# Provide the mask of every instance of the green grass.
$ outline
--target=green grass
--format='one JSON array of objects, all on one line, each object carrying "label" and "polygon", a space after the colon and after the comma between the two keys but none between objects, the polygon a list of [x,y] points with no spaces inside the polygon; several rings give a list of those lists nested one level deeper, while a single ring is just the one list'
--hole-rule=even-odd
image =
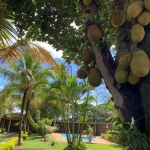
[{"label": "green grass", "polygon": [[[15,150],[49,150],[47,149],[54,150],[63,150],[67,145],[67,143],[65,142],[57,142],[57,145],[56,146],[52,146],[50,145],[53,140],[52,137],[49,137],[47,141],[45,142],[42,141],[41,139],[42,139],[41,137],[34,134],[34,135],[29,136],[27,139],[28,140],[23,141],[23,146],[20,147]],[[117,146],[104,145],[98,144],[88,144],[86,145],[88,149],[89,150],[98,150],[102,149],[107,150],[122,150],[121,147]]]},{"label": "green grass", "polygon": [[124,149],[119,146],[103,145],[101,144],[87,144],[87,146],[88,150],[122,150]]},{"label": "green grass", "polygon": [[7,134],[0,136],[0,142],[1,142],[13,137],[16,137],[18,135],[15,133],[11,133],[13,134]]}]

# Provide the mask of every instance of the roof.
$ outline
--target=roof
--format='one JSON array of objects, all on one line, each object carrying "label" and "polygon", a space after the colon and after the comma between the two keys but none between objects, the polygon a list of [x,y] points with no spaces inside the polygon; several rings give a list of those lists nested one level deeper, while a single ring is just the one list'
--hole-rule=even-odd
[{"label": "roof", "polygon": [[[21,119],[21,114],[19,113],[15,113],[11,114],[5,114],[2,118],[6,119],[19,120]],[[25,114],[23,114],[23,120],[25,118]]]}]

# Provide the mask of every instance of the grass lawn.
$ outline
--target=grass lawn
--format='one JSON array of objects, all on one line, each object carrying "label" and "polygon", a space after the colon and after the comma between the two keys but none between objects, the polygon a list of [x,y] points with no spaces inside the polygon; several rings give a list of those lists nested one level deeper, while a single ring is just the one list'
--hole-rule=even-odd
[{"label": "grass lawn", "polygon": [[4,141],[10,138],[18,136],[17,133],[13,133],[9,134],[5,134],[0,136],[0,142]]},{"label": "grass lawn", "polygon": [[[46,142],[44,142],[41,140],[41,136],[36,135],[38,134],[32,134],[34,135],[30,135],[27,139],[28,140],[23,141],[23,146],[16,148],[16,150],[49,150],[47,149],[54,150],[63,150],[67,145],[67,143],[65,142],[57,142],[57,145],[55,146],[51,146],[52,139],[50,136]],[[101,149],[108,150],[122,150],[122,148],[118,146],[103,145],[99,144],[87,144],[87,146],[88,150],[97,150]]]}]

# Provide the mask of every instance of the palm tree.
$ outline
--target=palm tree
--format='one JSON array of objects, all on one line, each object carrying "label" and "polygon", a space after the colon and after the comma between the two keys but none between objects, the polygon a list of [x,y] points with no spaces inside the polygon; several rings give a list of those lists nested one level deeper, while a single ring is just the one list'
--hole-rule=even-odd
[{"label": "palm tree", "polygon": [[[27,103],[27,107],[29,108],[30,101],[34,98],[35,92],[37,89],[38,88],[47,87],[45,86],[49,84],[48,76],[53,76],[49,69],[42,69],[42,67],[39,62],[39,61],[36,60],[31,53],[24,53],[20,59],[16,62],[9,62],[8,65],[10,67],[4,68],[5,67],[0,67],[0,71],[10,82],[5,89],[6,90],[16,93],[16,92],[22,95],[21,114],[21,119],[19,135],[19,146],[21,143],[21,136],[22,128],[23,116],[23,112],[25,104],[26,101]],[[28,109],[27,110],[28,112]]]},{"label": "palm tree", "polygon": [[[60,69],[57,73],[55,81],[57,81],[52,85],[51,83],[51,92],[52,90],[54,97],[55,95],[55,99],[57,99],[61,102],[62,110],[62,116],[64,124],[64,127],[67,137],[68,144],[71,145],[72,142],[74,142],[76,136],[75,135],[74,131],[75,117],[77,111],[78,113],[77,107],[76,107],[79,102],[82,101],[82,96],[87,92],[88,92],[85,104],[87,107],[89,95],[89,91],[91,90],[91,86],[90,88],[88,87],[87,89],[87,83],[85,82],[82,83],[84,84],[79,85],[76,77],[72,76],[73,77],[67,77],[67,74],[63,68],[60,72]],[[85,109],[82,114],[83,114],[83,125],[85,122],[86,110],[86,106]],[[69,127],[70,122],[69,117],[72,116],[72,131],[70,131],[70,125]],[[83,128],[82,125],[79,131],[80,136],[82,133]],[[73,134],[73,137],[72,140],[69,134],[70,132]],[[79,143],[80,145],[81,137],[81,136],[79,138]],[[67,120],[66,118],[67,115]]]}]

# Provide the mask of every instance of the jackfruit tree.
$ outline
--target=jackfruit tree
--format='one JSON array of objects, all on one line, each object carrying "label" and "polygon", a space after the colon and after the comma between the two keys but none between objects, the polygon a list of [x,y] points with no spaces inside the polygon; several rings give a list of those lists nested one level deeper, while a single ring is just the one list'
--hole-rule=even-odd
[{"label": "jackfruit tree", "polygon": [[[12,18],[7,18],[7,15],[5,15],[6,19],[14,19],[14,24],[17,30],[20,41],[22,38],[36,40],[46,42],[52,45],[58,50],[63,50],[63,57],[66,61],[74,61],[82,66],[86,65],[86,70],[87,74],[85,74],[84,69],[80,70],[80,74],[81,78],[90,78],[90,82],[99,81],[92,86],[97,86],[100,84],[102,77],[105,82],[106,86],[112,95],[112,98],[118,111],[120,120],[123,121],[131,122],[131,118],[134,117],[135,123],[140,131],[150,134],[150,72],[149,74],[150,64],[149,60],[150,56],[150,0],[68,0],[11,0],[2,0],[0,4],[1,12],[5,9],[5,13],[11,14]],[[92,56],[88,55],[84,57],[82,55],[82,50],[91,50]],[[94,69],[96,70],[92,76],[89,71]],[[115,51],[111,50],[111,45],[115,45]],[[95,73],[98,78],[99,79],[95,79]],[[4,13],[0,13],[2,18]],[[76,26],[72,25],[73,21]],[[90,76],[87,75],[89,72]]]}]

